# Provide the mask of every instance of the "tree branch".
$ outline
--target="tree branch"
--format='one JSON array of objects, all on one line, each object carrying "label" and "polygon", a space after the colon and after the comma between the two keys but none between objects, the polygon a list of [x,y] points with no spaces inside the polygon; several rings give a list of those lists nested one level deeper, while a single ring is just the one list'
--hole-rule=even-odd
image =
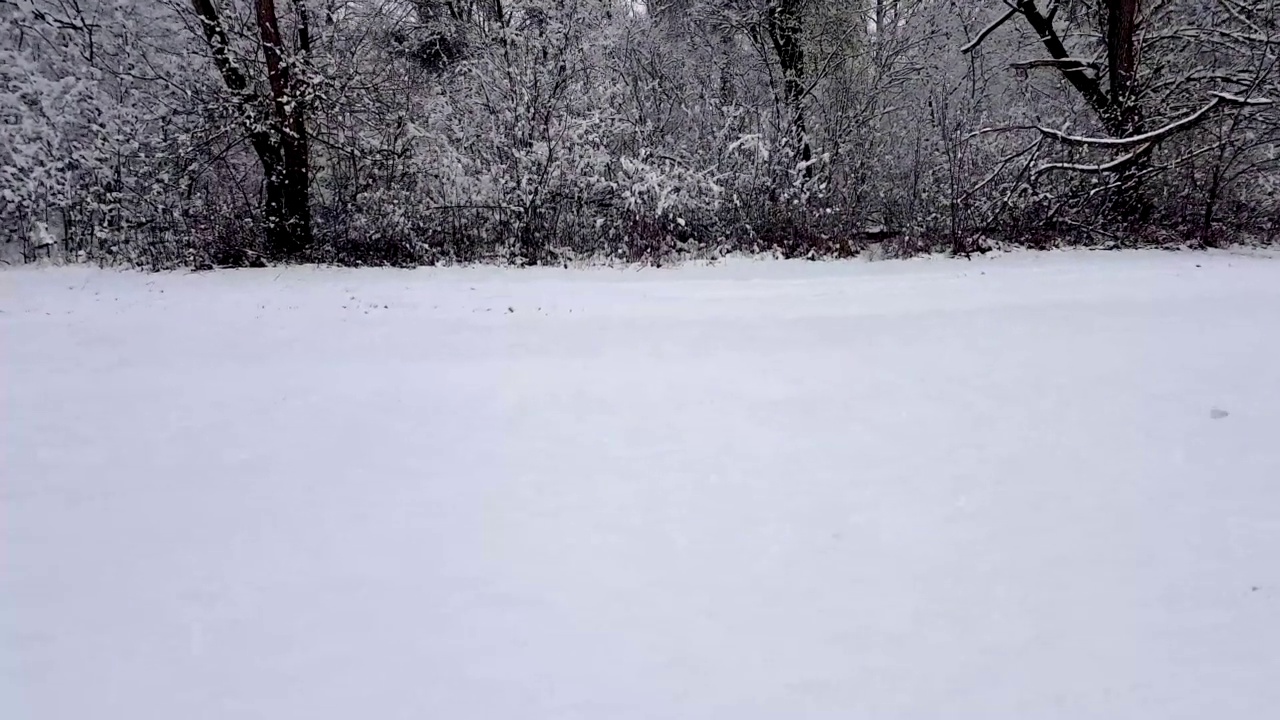
[{"label": "tree branch", "polygon": [[244,94],[248,89],[248,83],[244,75],[235,64],[230,55],[228,38],[220,17],[212,0],[192,0],[193,7],[199,19],[206,40],[212,53],[215,64],[228,88],[235,94]]},{"label": "tree branch", "polygon": [[1042,127],[1035,128],[1043,135],[1067,144],[1085,146],[1126,147],[1159,141],[1169,136],[1198,124],[1211,112],[1222,105],[1243,106],[1268,106],[1274,104],[1272,100],[1259,98],[1248,98],[1221,92],[1211,92],[1212,98],[1208,103],[1192,114],[1152,131],[1135,136],[1119,138],[1095,138],[1069,135],[1060,131]]},{"label": "tree branch", "polygon": [[1124,169],[1152,151],[1157,143],[1153,141],[1141,145],[1133,151],[1108,162],[1100,164],[1050,163],[1037,167],[1033,174],[1037,177],[1045,173],[1056,170],[1070,171],[1087,174],[1100,174],[1108,172],[1115,172]]},{"label": "tree branch", "polygon": [[1014,6],[1003,15],[979,32],[976,38],[960,49],[963,54],[969,54],[979,46],[987,37],[1020,12],[1018,7]]},{"label": "tree branch", "polygon": [[[1042,43],[1053,59],[1059,61],[1069,61],[1073,59],[1057,33],[1053,23],[1056,7],[1046,16],[1040,13],[1033,0],[1018,0],[1017,7],[1040,38]],[[1097,77],[1091,77],[1087,73],[1065,70],[1059,67],[1065,78],[1083,97],[1108,126],[1108,130],[1115,130],[1110,111],[1111,102],[1101,88]]]},{"label": "tree branch", "polygon": [[1051,59],[1036,59],[1011,63],[1010,68],[1021,70],[1026,70],[1038,67],[1049,67],[1058,69],[1061,73],[1084,72],[1091,71],[1100,72],[1101,68],[1099,64],[1094,62],[1077,58]]}]

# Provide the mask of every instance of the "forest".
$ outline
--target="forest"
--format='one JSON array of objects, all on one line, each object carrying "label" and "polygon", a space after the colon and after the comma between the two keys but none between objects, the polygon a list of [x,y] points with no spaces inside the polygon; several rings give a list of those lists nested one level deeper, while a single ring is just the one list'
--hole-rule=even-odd
[{"label": "forest", "polygon": [[999,246],[1201,247],[1274,241],[1280,225],[1280,0],[1261,0],[593,0],[0,0],[0,234],[7,263],[44,259],[156,268],[242,266],[286,262],[388,265],[489,262],[516,265],[664,261],[744,252],[812,259],[947,251],[965,255]]}]

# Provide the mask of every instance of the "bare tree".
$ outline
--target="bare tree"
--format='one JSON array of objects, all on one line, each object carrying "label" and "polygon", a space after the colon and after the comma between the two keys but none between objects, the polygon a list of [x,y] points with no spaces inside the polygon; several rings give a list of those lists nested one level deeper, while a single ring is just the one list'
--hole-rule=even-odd
[{"label": "bare tree", "polygon": [[1100,162],[1051,162],[1038,166],[1035,176],[1056,170],[1114,177],[1107,187],[1115,191],[1113,205],[1125,218],[1141,220],[1152,208],[1142,195],[1141,184],[1162,168],[1148,166],[1151,154],[1158,145],[1181,133],[1190,131],[1224,112],[1271,105],[1270,100],[1217,90],[1207,93],[1200,106],[1170,117],[1166,110],[1175,105],[1167,95],[1158,102],[1150,89],[1157,79],[1150,74],[1142,75],[1140,39],[1145,32],[1140,0],[1101,0],[1106,62],[1104,68],[1090,58],[1080,57],[1068,49],[1057,23],[1058,3],[1043,13],[1034,0],[1016,0],[961,50],[969,54],[982,45],[996,30],[1015,17],[1022,16],[1049,53],[1049,58],[1016,61],[1011,66],[1023,71],[1041,67],[1055,69],[1095,113],[1107,136],[1098,138],[1071,135],[1040,126],[1028,128],[1039,131],[1043,137],[1072,147],[1116,150],[1120,153]]},{"label": "bare tree", "polygon": [[784,99],[790,115],[790,123],[798,150],[797,156],[806,178],[812,177],[812,152],[808,132],[805,109],[805,100],[808,93],[806,82],[804,22],[801,0],[770,0],[766,10],[766,30],[781,71]]},{"label": "bare tree", "polygon": [[269,95],[265,96],[256,91],[233,54],[228,33],[214,0],[192,0],[192,6],[198,17],[208,49],[240,115],[240,122],[248,136],[262,166],[265,189],[263,205],[268,253],[278,257],[290,257],[304,251],[312,244],[308,123],[307,61],[311,50],[310,21],[306,0],[294,0],[296,36],[291,48],[284,41],[274,0],[254,0],[254,13]]},{"label": "bare tree", "polygon": [[159,266],[240,264],[269,258],[401,264],[490,258],[542,264],[587,255],[657,260],[670,253],[736,249],[820,257],[856,252],[872,243],[905,251],[944,248],[966,253],[995,240],[1033,244],[1100,239],[1216,242],[1277,232],[1280,209],[1280,0],[988,0],[982,4],[920,0],[681,0],[621,5],[612,0],[91,0],[0,0],[0,123],[13,132],[0,133],[0,230],[30,257],[36,252]]}]

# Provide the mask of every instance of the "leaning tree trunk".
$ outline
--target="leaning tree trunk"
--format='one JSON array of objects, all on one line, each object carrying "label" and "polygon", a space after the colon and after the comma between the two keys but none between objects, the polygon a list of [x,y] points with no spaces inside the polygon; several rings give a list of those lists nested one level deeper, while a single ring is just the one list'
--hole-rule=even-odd
[{"label": "leaning tree trunk", "polygon": [[[1141,0],[1105,0],[1107,12],[1105,34],[1107,50],[1107,74],[1109,85],[1105,91],[1098,76],[1084,71],[1085,67],[1066,47],[1057,31],[1054,20],[1058,7],[1055,3],[1047,13],[1041,13],[1034,0],[1018,0],[1014,10],[1004,17],[1011,17],[1013,13],[1022,14],[1038,36],[1064,79],[1071,84],[1094,111],[1111,137],[1120,139],[1132,136],[1140,128],[1142,117],[1136,84],[1138,21]],[[1144,156],[1135,156],[1134,161],[1118,172],[1116,188],[1111,207],[1121,220],[1141,220],[1150,212],[1150,206],[1141,188],[1141,178],[1145,172]]]},{"label": "leaning tree trunk", "polygon": [[[1108,138],[1075,137],[1042,127],[1035,128],[1044,136],[1078,147],[1108,148],[1123,153],[1111,161],[1093,165],[1073,163],[1051,163],[1041,166],[1035,174],[1056,170],[1108,175],[1116,179],[1109,187],[1116,189],[1108,208],[1125,221],[1146,221],[1152,206],[1142,190],[1142,182],[1153,168],[1148,164],[1150,153],[1162,140],[1197,126],[1224,108],[1273,106],[1273,100],[1213,91],[1209,102],[1196,111],[1152,129],[1143,110],[1143,89],[1139,81],[1141,0],[1104,0],[1108,87],[1105,91],[1093,62],[1072,57],[1053,24],[1059,4],[1054,2],[1047,13],[1042,13],[1034,0],[1007,0],[1007,11],[983,28],[961,51],[969,54],[996,30],[1016,16],[1022,15],[1037,34],[1050,56],[1049,60],[1013,63],[1013,67],[1021,69],[1040,66],[1055,67],[1097,114],[1106,130]],[[1206,227],[1212,219],[1212,208],[1221,190],[1213,190],[1204,222]],[[1224,33],[1227,37],[1248,40],[1248,34]],[[1233,12],[1246,23],[1253,23]]]}]

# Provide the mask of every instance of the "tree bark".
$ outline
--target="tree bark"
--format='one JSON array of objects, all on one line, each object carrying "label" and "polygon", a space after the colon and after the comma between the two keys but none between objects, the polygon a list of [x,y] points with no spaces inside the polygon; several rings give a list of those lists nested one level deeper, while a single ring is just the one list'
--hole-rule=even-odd
[{"label": "tree bark", "polygon": [[769,6],[767,18],[767,30],[782,71],[784,100],[791,115],[791,123],[798,149],[799,160],[804,164],[803,174],[806,179],[812,178],[812,152],[808,136],[804,104],[805,94],[805,61],[803,45],[803,29],[800,0],[774,0]]},{"label": "tree bark", "polygon": [[1140,120],[1134,89],[1137,57],[1136,48],[1137,23],[1140,0],[1107,0],[1107,37],[1110,112],[1114,117],[1114,122],[1122,135],[1134,132]]},{"label": "tree bark", "polygon": [[[280,147],[278,166],[269,168],[264,163],[268,199],[267,228],[269,244],[276,255],[294,256],[311,244],[309,197],[309,153],[306,123],[306,99],[298,75],[283,56],[284,49],[274,0],[256,0],[256,16],[272,99],[275,137]],[[299,13],[299,41],[294,60],[303,61],[310,44],[305,1],[295,0]]]},{"label": "tree bark", "polygon": [[[192,0],[192,6],[198,17],[216,67],[242,114],[242,121],[263,169],[265,186],[263,209],[268,253],[276,257],[291,257],[306,249],[312,240],[309,200],[309,153],[305,78],[294,72],[285,57],[274,0],[256,0],[256,17],[271,96],[269,102],[253,91],[247,78],[232,56],[226,31],[213,0]],[[298,46],[294,62],[303,63],[311,48],[305,0],[294,0],[298,11]]]},{"label": "tree bark", "polygon": [[[1059,61],[1070,61],[1072,58],[1055,29],[1053,11],[1048,15],[1041,14],[1034,0],[1019,0],[1017,6],[1038,36],[1052,58]],[[1102,89],[1097,78],[1070,65],[1058,68],[1063,76],[1081,95],[1107,126],[1109,132],[1115,132],[1116,128],[1108,121],[1110,101],[1107,95]]]},{"label": "tree bark", "polygon": [[[1107,19],[1106,38],[1108,59],[1109,99],[1108,114],[1112,131],[1117,137],[1127,137],[1138,131],[1142,118],[1134,87],[1137,60],[1136,45],[1137,23],[1140,0],[1107,0]],[[1118,186],[1114,207],[1122,220],[1142,220],[1151,212],[1150,204],[1144,195],[1141,178],[1147,162],[1144,154],[1134,163],[1127,165],[1118,175]]]},{"label": "tree bark", "polygon": [[[1071,57],[1054,26],[1054,9],[1046,15],[1040,12],[1033,0],[1019,0],[1016,6],[1036,32],[1065,79],[1072,84],[1095,112],[1110,135],[1115,138],[1127,138],[1137,130],[1142,120],[1134,88],[1137,62],[1136,43],[1139,0],[1106,0],[1107,16],[1106,34],[1109,89],[1104,91],[1097,76],[1084,71],[1085,66]],[[1112,207],[1125,220],[1143,219],[1151,208],[1143,195],[1140,180],[1146,155],[1139,155],[1125,165],[1118,175],[1119,184]]]}]

